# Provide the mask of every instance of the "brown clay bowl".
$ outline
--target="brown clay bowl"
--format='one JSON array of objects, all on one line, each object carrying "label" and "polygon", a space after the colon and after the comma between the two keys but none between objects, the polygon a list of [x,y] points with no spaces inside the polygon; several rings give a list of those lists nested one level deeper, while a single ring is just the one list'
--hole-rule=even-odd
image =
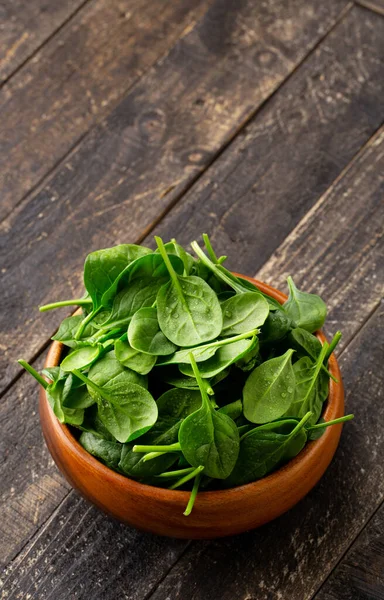
[{"label": "brown clay bowl", "polygon": [[[327,428],[320,439],[309,443],[299,455],[287,464],[265,478],[246,485],[221,491],[208,491],[199,493],[191,515],[187,517],[183,515],[189,496],[189,492],[168,490],[138,483],[111,470],[85,451],[77,441],[68,427],[59,422],[49,406],[45,392],[41,388],[40,401],[40,416],[43,433],[50,452],[59,469],[73,487],[77,489],[85,498],[110,515],[139,529],[161,535],[182,538],[213,538],[236,534],[261,526],[287,511],[297,503],[312,489],[322,476],[330,463],[338,445],[342,427],[338,425]],[[339,380],[338,385],[331,380],[329,396],[323,416],[327,421],[344,415],[344,394],[340,371],[335,356],[331,355],[329,362],[329,370]],[[54,342],[50,348],[45,367],[51,367],[59,364],[63,348],[62,343]],[[260,289],[280,302],[285,302],[286,296],[277,290],[261,282],[242,276],[250,281],[255,282]],[[318,338],[324,343],[325,336],[319,331]]]}]

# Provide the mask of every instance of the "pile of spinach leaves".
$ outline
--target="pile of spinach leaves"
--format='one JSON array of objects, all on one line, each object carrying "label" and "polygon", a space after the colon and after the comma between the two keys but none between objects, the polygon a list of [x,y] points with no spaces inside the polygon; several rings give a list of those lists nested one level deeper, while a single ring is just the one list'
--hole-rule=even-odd
[{"label": "pile of spinach leaves", "polygon": [[217,257],[207,236],[203,234],[207,255],[196,242],[191,243],[196,259],[174,240],[166,243],[156,236],[157,251],[128,243],[88,254],[84,267],[85,294],[82,298],[54,303],[41,307],[41,311],[69,305],[80,305],[83,314],[65,317],[53,339],[63,343],[68,350],[59,367],[44,369],[41,376],[24,360],[18,361],[45,388],[50,405],[57,418],[77,430],[80,444],[91,454],[115,471],[146,484],[174,489],[191,489],[191,494],[185,514],[190,514],[198,489],[239,486],[260,479],[297,455],[309,441],[319,438],[327,426],[349,420],[353,415],[325,423],[321,418],[329,387],[328,361],[341,336],[338,331],[330,343],[321,344],[314,332],[324,325],[327,307],[319,296],[298,290],[292,279],[288,278],[289,298],[282,306],[248,281],[235,276],[222,265],[226,257]]}]

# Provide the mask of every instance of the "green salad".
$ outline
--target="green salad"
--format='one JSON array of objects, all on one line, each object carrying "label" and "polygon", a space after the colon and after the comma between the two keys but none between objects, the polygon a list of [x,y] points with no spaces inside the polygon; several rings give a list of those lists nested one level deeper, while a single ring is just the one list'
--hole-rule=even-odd
[{"label": "green salad", "polygon": [[208,236],[204,233],[205,252],[196,241],[191,244],[195,257],[174,240],[166,243],[156,236],[156,251],[143,246],[124,244],[90,253],[85,260],[84,271],[85,294],[82,298],[56,302],[40,307],[41,311],[72,305],[81,306],[81,313],[65,318],[53,338],[68,347],[59,366],[44,369],[41,375],[23,360],[18,361],[45,389],[51,407],[57,418],[78,431],[78,439],[83,448],[110,468],[128,477],[149,485],[191,491],[184,515],[190,515],[198,491],[244,485],[264,477],[297,455],[309,441],[319,438],[328,426],[351,419],[353,414],[325,423],[321,417],[329,386],[328,359],[342,336],[338,331],[330,343],[321,344],[314,332],[323,326],[326,316],[326,305],[319,296],[300,291],[288,277],[289,297],[283,305],[259,290],[253,283],[234,275],[223,266],[226,256],[216,257]]}]

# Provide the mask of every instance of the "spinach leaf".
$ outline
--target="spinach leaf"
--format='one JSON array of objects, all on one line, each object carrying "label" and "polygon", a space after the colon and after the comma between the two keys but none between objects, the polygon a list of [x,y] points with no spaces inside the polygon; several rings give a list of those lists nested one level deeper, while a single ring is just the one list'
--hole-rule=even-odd
[{"label": "spinach leaf", "polygon": [[236,462],[239,450],[239,434],[235,423],[231,418],[214,410],[203,385],[199,370],[192,354],[191,361],[195,377],[198,382],[202,399],[202,407],[189,416],[182,422],[179,432],[179,443],[184,456],[191,465],[195,467],[203,466],[206,475],[220,479],[224,479],[229,476]]},{"label": "spinach leaf", "polygon": [[149,387],[147,377],[123,366],[117,359],[114,351],[110,351],[95,363],[91,367],[87,376],[99,386],[104,386],[108,381],[117,380],[122,377],[126,381],[139,385],[145,388]]},{"label": "spinach leaf", "polygon": [[295,322],[296,326],[305,329],[311,333],[319,329],[323,326],[327,312],[326,306],[322,299],[317,295],[300,291],[294,284],[292,277],[288,277],[287,281],[289,289],[289,295],[288,299],[283,305],[288,316]]},{"label": "spinach leaf", "polygon": [[133,316],[128,328],[128,339],[131,346],[137,350],[154,356],[173,354],[178,347],[170,341],[169,341],[160,328],[156,308],[146,307],[138,310]]},{"label": "spinach leaf", "polygon": [[157,357],[149,354],[144,353],[131,347],[128,341],[120,339],[115,341],[115,354],[118,361],[124,366],[131,369],[136,372],[145,375],[151,371],[156,362]]},{"label": "spinach leaf", "polygon": [[255,329],[229,338],[227,338],[216,340],[207,344],[203,344],[194,348],[190,348],[182,349],[174,353],[172,356],[161,359],[158,364],[159,366],[184,363],[190,364],[190,354],[192,353],[196,362],[203,362],[213,357],[219,348],[243,340],[255,337],[259,330]]},{"label": "spinach leaf", "polygon": [[269,423],[253,429],[242,436],[240,443],[240,449],[238,459],[232,472],[225,482],[226,487],[243,485],[264,477],[269,473],[298,454],[306,444],[307,438],[307,433],[304,425],[310,417],[310,412],[299,422],[294,419],[290,419]]},{"label": "spinach leaf", "polygon": [[[178,432],[183,419],[196,410],[201,406],[201,397],[199,392],[183,390],[170,390],[157,399],[158,412],[159,416],[157,421],[150,431],[140,438],[140,443],[143,444],[153,446],[174,444],[178,439]],[[142,478],[152,477],[161,473],[174,464],[178,458],[178,454],[174,453],[165,453],[160,455],[149,461],[144,460],[146,453],[133,451],[132,445],[125,445],[122,454],[121,460],[119,466],[123,472],[132,477],[141,479]]]},{"label": "spinach leaf", "polygon": [[[219,347],[217,351],[213,357],[199,364],[200,374],[202,378],[212,378],[216,376],[221,372],[225,370],[234,363],[240,360],[258,345],[258,340],[256,336],[254,336],[250,339],[242,339]],[[180,363],[179,368],[184,375],[192,376],[194,371],[192,365]],[[189,353],[193,356],[193,352]]]},{"label": "spinach leaf", "polygon": [[[66,318],[62,321],[58,330],[55,335],[50,339],[54,340],[59,341],[68,346],[72,348],[77,347],[82,344],[75,340],[75,336],[78,329],[84,318],[80,315],[75,315]],[[83,336],[86,342],[97,330],[89,323],[85,328],[83,332]]]},{"label": "spinach leaf", "polygon": [[257,423],[266,423],[279,418],[285,413],[293,401],[295,389],[295,378],[292,366],[292,355],[294,351],[290,349],[282,356],[271,359],[263,363],[251,372],[245,384],[243,392],[243,397],[244,415],[250,422]]},{"label": "spinach leaf", "polygon": [[270,312],[264,324],[261,328],[260,337],[260,341],[263,345],[268,344],[282,340],[290,331],[293,325],[292,321],[282,309]]},{"label": "spinach leaf", "polygon": [[230,417],[234,421],[240,417],[243,413],[242,401],[241,400],[237,400],[224,406],[217,410],[221,413],[225,414]]},{"label": "spinach leaf", "polygon": [[60,366],[63,371],[70,372],[76,369],[82,369],[90,366],[92,363],[96,361],[100,354],[103,350],[103,346],[100,344],[98,344],[93,346],[89,345],[77,348],[63,359]]},{"label": "spinach leaf", "polygon": [[320,382],[321,387],[318,386],[319,377],[321,372],[321,366],[330,346],[325,342],[315,364],[310,358],[306,356],[300,359],[293,366],[293,370],[295,378],[295,388],[293,400],[285,414],[288,417],[303,417],[308,411],[312,411],[312,416],[309,422],[311,425],[316,423],[321,414],[323,403],[327,396],[327,390],[324,398],[323,381]]},{"label": "spinach leaf", "polygon": [[141,308],[151,306],[155,303],[157,294],[160,288],[168,281],[169,277],[166,276],[162,277],[141,277],[133,280],[128,287],[123,288],[114,298],[112,308],[107,319],[101,325],[102,330],[120,327],[127,326],[135,313]]},{"label": "spinach leaf", "polygon": [[[187,275],[191,274],[191,272],[196,262],[193,256],[187,252],[185,250],[182,246],[177,243],[175,239],[174,239],[169,242],[163,245],[168,255],[175,255],[179,257],[182,261],[184,266],[184,270],[183,275]],[[156,249],[155,253],[159,253],[159,249]]]},{"label": "spinach leaf", "polygon": [[219,302],[215,293],[206,283],[197,277],[193,276],[182,277],[177,275],[164,248],[161,238],[155,237],[160,252],[171,276],[171,281],[160,289],[157,296],[157,305],[159,325],[165,336],[176,345],[181,347],[192,346],[214,339],[220,334],[222,327],[222,314]]},{"label": "spinach leaf", "polygon": [[83,432],[79,438],[79,442],[86,451],[100,460],[109,467],[116,470],[120,461],[123,445],[117,442],[101,439],[100,437],[89,432]]},{"label": "spinach leaf", "polygon": [[244,292],[246,293],[236,295],[228,299],[221,304],[223,315],[223,326],[221,336],[225,336],[241,334],[260,327],[265,321],[269,313],[269,307],[268,303],[262,295],[256,292]]},{"label": "spinach leaf", "polygon": [[124,443],[135,439],[146,432],[155,424],[158,415],[157,406],[151,394],[145,389],[137,384],[131,383],[128,372],[124,372],[113,379],[108,381],[102,386],[97,385],[92,379],[88,378],[79,371],[75,369],[74,374],[87,384],[89,393],[96,399],[98,406],[98,413],[101,420],[110,433],[120,442]]}]

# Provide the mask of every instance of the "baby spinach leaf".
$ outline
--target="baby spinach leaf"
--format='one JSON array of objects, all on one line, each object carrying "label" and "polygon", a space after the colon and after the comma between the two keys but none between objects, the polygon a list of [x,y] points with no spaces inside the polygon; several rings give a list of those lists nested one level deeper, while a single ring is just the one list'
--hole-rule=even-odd
[{"label": "baby spinach leaf", "polygon": [[76,369],[82,369],[90,366],[94,362],[96,361],[100,354],[103,350],[103,346],[100,344],[93,346],[89,345],[77,348],[63,359],[60,366],[63,371],[70,372]]},{"label": "baby spinach leaf", "polygon": [[199,370],[192,354],[191,361],[195,377],[198,382],[202,399],[202,407],[183,420],[179,432],[179,442],[183,453],[188,462],[195,467],[203,466],[206,475],[220,479],[224,479],[229,476],[236,462],[239,450],[239,434],[235,423],[231,418],[214,410],[203,385]]},{"label": "baby spinach leaf", "polygon": [[250,422],[257,423],[266,423],[277,419],[283,415],[292,403],[294,397],[295,385],[295,378],[292,366],[292,355],[294,351],[290,349],[282,356],[271,359],[263,363],[254,370],[249,376],[245,384],[243,392],[243,397],[244,415]]},{"label": "baby spinach leaf", "polygon": [[102,386],[97,385],[92,379],[88,378],[79,371],[75,369],[74,374],[85,382],[91,395],[96,399],[98,406],[98,414],[107,429],[119,442],[124,443],[135,439],[150,429],[156,421],[158,416],[157,405],[149,392],[142,387],[130,382],[128,372],[124,372],[113,379],[108,381]]},{"label": "baby spinach leaf", "polygon": [[84,285],[93,303],[94,310],[103,305],[107,305],[107,300],[106,295],[120,275],[130,263],[139,258],[152,252],[149,248],[128,244],[122,244],[114,247],[95,251],[89,254],[86,259],[84,266]]},{"label": "baby spinach leaf", "polygon": [[117,469],[121,456],[123,445],[120,443],[103,439],[89,432],[83,432],[79,438],[79,442],[86,451],[97,458],[109,467],[115,470]]},{"label": "baby spinach leaf", "polygon": [[238,294],[222,303],[221,306],[223,314],[223,326],[221,336],[230,336],[248,332],[253,329],[260,327],[265,321],[269,313],[269,307],[268,303],[262,295],[256,292],[246,292],[242,294]]},{"label": "baby spinach leaf", "polygon": [[115,341],[115,354],[117,359],[123,366],[127,367],[140,374],[145,375],[151,371],[157,360],[157,356],[155,356],[141,352],[131,347],[128,341],[124,341],[120,339]]},{"label": "baby spinach leaf", "polygon": [[[58,330],[55,335],[50,339],[54,340],[59,341],[68,346],[72,348],[78,347],[80,344],[75,338],[76,333],[84,317],[80,315],[75,315],[66,318],[62,321]],[[84,328],[83,335],[85,341],[93,335],[97,330],[90,324]]]},{"label": "baby spinach leaf", "polygon": [[[220,346],[213,357],[199,364],[199,370],[202,378],[212,378],[216,376],[222,371],[228,368],[229,366],[238,361],[257,346],[258,340],[256,336],[254,336],[250,339],[243,339]],[[189,364],[185,364],[181,363],[179,366],[180,371],[185,375],[192,376],[193,374],[193,367]]]},{"label": "baby spinach leaf", "polygon": [[137,350],[152,355],[166,355],[174,353],[177,348],[164,334],[160,328],[156,308],[146,307],[138,310],[133,316],[128,328],[128,339],[131,346]]},{"label": "baby spinach leaf", "polygon": [[171,281],[160,289],[157,296],[157,306],[159,325],[165,336],[176,345],[181,347],[197,345],[213,339],[220,334],[222,327],[222,314],[219,302],[215,293],[206,283],[199,278],[194,276],[181,277],[177,275],[164,248],[162,239],[155,237],[157,244],[171,277]]},{"label": "baby spinach leaf", "polygon": [[[184,363],[190,364],[190,354],[192,353],[196,362],[203,362],[213,357],[219,348],[243,340],[255,337],[259,330],[255,329],[232,337],[218,340],[192,348],[182,349],[176,352],[171,357],[166,357],[160,360],[159,366]],[[191,377],[193,375],[191,369]]]},{"label": "baby spinach leaf", "polygon": [[[140,438],[141,444],[153,446],[174,444],[178,438],[178,432],[183,419],[201,406],[201,396],[199,392],[183,390],[170,390],[157,399],[158,412],[159,416],[157,421],[150,431]],[[144,461],[145,453],[133,452],[132,445],[125,445],[123,451],[119,467],[123,472],[132,477],[138,478],[151,477],[163,472],[175,463],[179,456],[174,453],[165,453],[149,461]]]},{"label": "baby spinach leaf", "polygon": [[86,409],[93,405],[95,401],[89,393],[85,384],[71,373],[70,373],[66,379],[64,386],[62,400],[62,404],[63,408],[74,409]]},{"label": "baby spinach leaf", "polygon": [[307,434],[304,426],[311,414],[307,414],[300,422],[294,419],[284,420],[270,423],[257,427],[246,433],[241,437],[239,456],[233,471],[225,482],[226,487],[243,485],[264,477],[269,473],[298,454],[303,448],[307,440]]},{"label": "baby spinach leaf", "polygon": [[282,310],[269,311],[270,312],[265,322],[261,328],[260,337],[260,342],[263,344],[270,344],[281,340],[289,333],[293,325],[292,321],[286,313]]},{"label": "baby spinach leaf", "polygon": [[122,379],[146,388],[148,387],[148,382],[147,377],[123,366],[116,358],[114,351],[110,351],[95,363],[91,367],[87,376],[98,385],[103,386],[109,381]]},{"label": "baby spinach leaf", "polygon": [[102,329],[114,329],[112,328],[127,326],[135,313],[140,309],[144,307],[152,306],[156,300],[156,297],[159,290],[168,280],[168,276],[162,277],[143,277],[135,279],[130,283],[128,287],[122,289],[114,298],[111,311],[108,316],[107,320],[102,323]]},{"label": "baby spinach leaf", "polygon": [[236,401],[228,404],[218,409],[218,412],[225,414],[235,421],[237,419],[243,414],[242,401],[238,400]]},{"label": "baby spinach leaf", "polygon": [[289,289],[289,295],[288,299],[283,305],[287,314],[295,323],[297,327],[300,327],[312,333],[322,327],[326,318],[327,310],[326,306],[322,299],[317,295],[300,291],[294,284],[292,277],[288,277],[287,281]]},{"label": "baby spinach leaf", "polygon": [[[189,275],[194,267],[196,261],[192,255],[185,251],[185,249],[180,245],[174,239],[169,242],[163,245],[168,255],[175,255],[179,257],[182,261],[184,266],[184,270],[183,275]],[[159,249],[156,249],[155,253],[159,253]]]}]

